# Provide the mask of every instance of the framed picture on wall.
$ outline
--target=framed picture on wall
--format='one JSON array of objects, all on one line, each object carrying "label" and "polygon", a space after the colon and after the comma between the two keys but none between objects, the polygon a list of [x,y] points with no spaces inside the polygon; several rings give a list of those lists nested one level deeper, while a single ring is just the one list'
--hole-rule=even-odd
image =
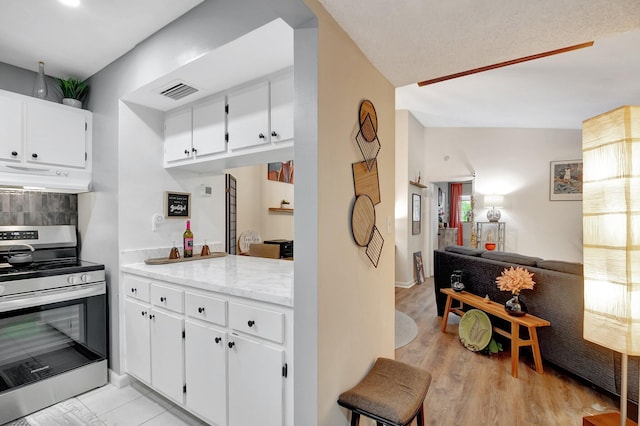
[{"label": "framed picture on wall", "polygon": [[412,235],[420,234],[421,230],[421,195],[413,193],[412,196]]},{"label": "framed picture on wall", "polygon": [[164,191],[164,202],[165,218],[176,218],[189,219],[191,210],[190,206],[191,200],[191,194],[178,192]]},{"label": "framed picture on wall", "polygon": [[425,281],[424,272],[423,262],[422,258],[421,251],[418,251],[413,253],[414,266],[414,270],[416,279],[417,284],[421,284]]},{"label": "framed picture on wall", "polygon": [[552,161],[550,164],[550,201],[577,201],[582,200],[583,170],[583,160],[567,160],[565,161]]}]

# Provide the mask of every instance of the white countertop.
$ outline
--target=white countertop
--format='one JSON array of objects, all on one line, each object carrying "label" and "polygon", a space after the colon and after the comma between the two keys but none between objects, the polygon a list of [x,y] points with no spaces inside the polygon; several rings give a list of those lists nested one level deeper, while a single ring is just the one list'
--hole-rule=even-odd
[{"label": "white countertop", "polygon": [[121,265],[121,271],[204,290],[213,291],[231,295],[293,307],[293,261],[244,256],[227,255],[223,257],[159,265],[148,265],[142,262]]}]

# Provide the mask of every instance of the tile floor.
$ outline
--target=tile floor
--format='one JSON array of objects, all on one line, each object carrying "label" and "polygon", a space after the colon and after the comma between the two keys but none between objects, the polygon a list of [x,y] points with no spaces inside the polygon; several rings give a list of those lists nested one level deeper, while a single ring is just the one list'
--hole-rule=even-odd
[{"label": "tile floor", "polygon": [[140,383],[135,383],[130,386],[119,389],[110,384],[62,402],[20,419],[6,424],[4,426],[135,426],[141,425],[148,426],[198,426],[207,424],[192,416]]}]

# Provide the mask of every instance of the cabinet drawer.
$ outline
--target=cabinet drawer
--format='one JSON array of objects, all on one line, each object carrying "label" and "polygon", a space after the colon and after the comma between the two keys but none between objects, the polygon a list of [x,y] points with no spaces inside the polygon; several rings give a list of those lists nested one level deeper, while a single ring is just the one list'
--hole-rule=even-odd
[{"label": "cabinet drawer", "polygon": [[282,313],[246,305],[229,302],[229,323],[230,327],[238,331],[267,339],[275,342],[282,343],[284,336],[284,314]]},{"label": "cabinet drawer", "polygon": [[132,276],[125,276],[125,295],[142,301],[149,302],[149,291],[150,285],[149,281],[139,278]]},{"label": "cabinet drawer", "polygon": [[166,287],[156,284],[151,284],[151,301],[152,305],[164,308],[175,312],[182,313],[184,312],[184,307],[183,303],[184,295],[183,291]]},{"label": "cabinet drawer", "polygon": [[217,324],[219,325],[226,326],[226,301],[216,298],[208,296],[186,292],[185,297],[185,312],[189,317]]}]

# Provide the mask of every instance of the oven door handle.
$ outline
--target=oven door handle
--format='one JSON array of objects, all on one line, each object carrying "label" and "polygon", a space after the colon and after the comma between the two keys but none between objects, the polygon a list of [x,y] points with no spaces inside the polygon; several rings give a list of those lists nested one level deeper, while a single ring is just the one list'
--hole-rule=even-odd
[{"label": "oven door handle", "polygon": [[106,286],[105,282],[90,284],[86,284],[43,291],[32,292],[0,298],[0,312],[7,312],[25,308],[48,305],[54,303],[79,299],[106,294]]}]

